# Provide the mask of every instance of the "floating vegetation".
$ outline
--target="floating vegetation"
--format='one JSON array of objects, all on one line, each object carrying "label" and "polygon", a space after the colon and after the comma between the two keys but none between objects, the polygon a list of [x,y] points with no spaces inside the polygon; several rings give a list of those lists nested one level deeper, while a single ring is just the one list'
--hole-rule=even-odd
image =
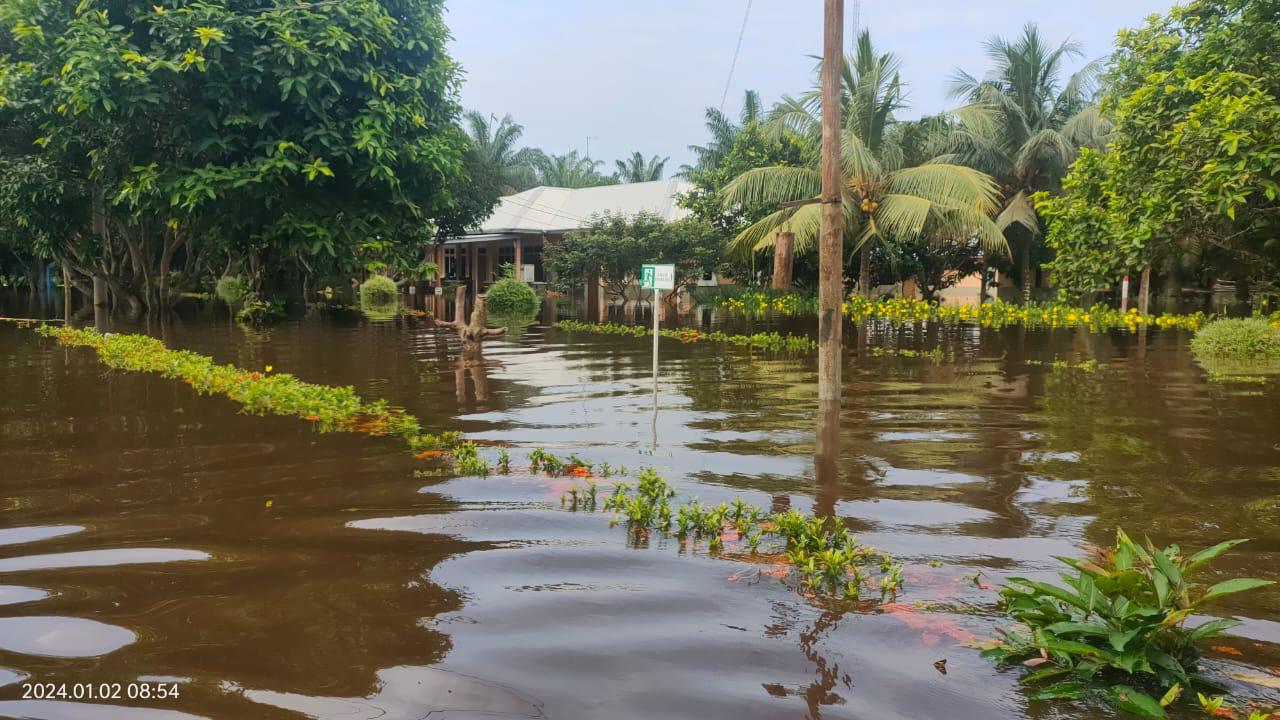
[{"label": "floating vegetation", "polygon": [[[775,333],[733,334],[716,331],[706,333],[691,329],[660,329],[659,334],[664,337],[690,343],[707,341],[779,352],[804,352],[816,349],[817,342],[805,336]],[[652,336],[652,327],[611,323],[591,323],[569,320],[556,322],[555,327],[564,331],[628,336],[640,338]]]},{"label": "floating vegetation", "polygon": [[1087,373],[1092,373],[1097,372],[1107,367],[1106,363],[1101,363],[1092,358],[1087,360],[1075,362],[1063,359],[1055,359],[1051,360],[1043,360],[1029,359],[1024,361],[1026,365],[1048,367],[1057,370],[1069,369],[1078,370]]},{"label": "floating vegetation", "polygon": [[154,373],[186,383],[202,395],[222,395],[240,404],[244,412],[257,415],[271,414],[296,417],[312,423],[320,432],[355,432],[377,437],[390,436],[402,439],[420,460],[452,461],[461,474],[487,475],[489,469],[473,443],[464,440],[458,432],[446,432],[436,435],[423,432],[417,419],[400,408],[392,407],[382,400],[367,402],[361,399],[350,386],[336,387],[304,382],[287,373],[272,373],[270,365],[260,371],[216,364],[212,358],[190,351],[169,349],[159,339],[137,334],[102,334],[90,328],[80,329],[42,324],[35,331],[64,345],[94,349],[104,364],[116,370]]},{"label": "floating vegetation", "polygon": [[674,506],[675,490],[650,467],[638,472],[635,483],[619,482],[602,502],[598,500],[598,488],[593,480],[583,489],[572,487],[561,499],[562,505],[574,511],[613,511],[615,524],[624,523],[632,539],[641,541],[656,533],[679,540],[681,548],[695,548],[704,541],[708,552],[716,554],[735,553],[734,557],[749,561],[768,562],[785,568],[780,576],[794,578],[805,591],[823,597],[858,600],[868,593],[878,593],[880,599],[895,596],[903,588],[902,565],[881,550],[862,544],[839,519],[809,517],[795,510],[772,514],[737,497],[732,504],[704,505],[695,498]]},{"label": "floating vegetation", "polygon": [[1065,586],[1012,577],[999,593],[1008,614],[1020,626],[1000,630],[1000,639],[983,645],[985,655],[1003,663],[1019,663],[1035,669],[1021,679],[1031,684],[1050,682],[1033,699],[1076,698],[1100,694],[1122,710],[1149,718],[1165,718],[1164,708],[1178,699],[1183,690],[1205,684],[1197,673],[1198,644],[1220,636],[1239,622],[1231,619],[1215,619],[1187,629],[1187,618],[1208,603],[1224,596],[1273,584],[1261,579],[1235,578],[1206,587],[1191,580],[1195,571],[1244,540],[1230,540],[1185,557],[1177,544],[1158,550],[1149,541],[1141,547],[1121,530],[1113,549],[1099,549],[1094,557],[1081,560],[1058,558],[1076,572],[1060,574]]},{"label": "floating vegetation", "polygon": [[[896,298],[872,300],[852,295],[843,304],[843,313],[854,321],[873,319],[898,324],[931,322],[944,323],[971,323],[985,327],[1026,326],[1032,328],[1065,328],[1078,327],[1097,332],[1118,328],[1133,331],[1141,327],[1195,331],[1214,317],[1201,312],[1190,314],[1144,314],[1133,308],[1125,313],[1098,303],[1086,309],[1059,302],[1016,304],[996,300],[977,305],[950,304],[911,298]],[[749,316],[771,313],[785,315],[816,314],[816,299],[801,295],[773,295],[757,292],[721,299],[721,307]],[[1280,311],[1269,316],[1268,321],[1280,328]]]},{"label": "floating vegetation", "polygon": [[870,357],[882,357],[923,358],[938,363],[955,360],[955,352],[947,353],[937,347],[929,351],[915,350],[904,348],[896,348],[878,346],[870,348]]}]

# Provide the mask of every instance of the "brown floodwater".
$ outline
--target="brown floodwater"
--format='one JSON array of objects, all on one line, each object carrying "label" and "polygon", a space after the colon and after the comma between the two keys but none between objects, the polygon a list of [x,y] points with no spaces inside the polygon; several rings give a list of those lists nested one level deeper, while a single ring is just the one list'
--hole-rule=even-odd
[{"label": "brown floodwater", "polygon": [[[663,340],[657,412],[653,404],[649,340],[565,333],[539,324],[487,343],[485,367],[463,367],[450,337],[411,323],[371,323],[352,313],[318,312],[263,330],[245,330],[209,307],[154,321],[116,321],[113,330],[151,332],[168,343],[248,368],[272,367],[313,382],[348,386],[407,408],[433,430],[455,429],[480,442],[511,447],[515,473],[484,478],[416,477],[428,465],[391,440],[314,432],[304,421],[239,414],[234,403],[158,377],[110,372],[86,349],[65,349],[26,330],[0,322],[0,717],[65,719],[314,718],[329,720],[448,718],[845,718],[887,719],[1092,718],[1118,715],[1104,704],[1031,702],[1016,670],[997,668],[963,643],[991,636],[1000,619],[993,587],[1010,575],[1053,577],[1054,559],[1112,539],[1117,528],[1194,548],[1235,537],[1254,538],[1212,569],[1213,574],[1280,578],[1280,388],[1210,383],[1186,350],[1186,336],[948,328],[861,329],[849,339],[835,471],[815,467],[816,359]],[[863,538],[906,563],[906,586],[896,602],[853,605],[812,599],[757,567],[657,538],[638,545],[604,513],[569,512],[559,501],[571,482],[524,473],[528,452],[538,447],[631,469],[654,466],[686,496],[836,514]],[[1239,697],[1280,706],[1280,590],[1275,586],[1229,598],[1212,610],[1245,623],[1211,650],[1205,668]],[[86,701],[22,699],[29,682],[177,684],[178,698]],[[708,311],[682,319],[692,325],[809,329],[810,319],[742,322]],[[877,355],[874,347],[944,350],[945,360]],[[40,312],[13,297],[0,301],[0,315]]]}]

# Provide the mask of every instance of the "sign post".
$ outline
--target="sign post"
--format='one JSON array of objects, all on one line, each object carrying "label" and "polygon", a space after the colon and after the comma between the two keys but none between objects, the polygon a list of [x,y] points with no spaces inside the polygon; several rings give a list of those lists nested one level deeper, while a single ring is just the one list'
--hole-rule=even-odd
[{"label": "sign post", "polygon": [[652,312],[653,316],[653,384],[656,407],[656,401],[658,370],[659,312],[658,304],[661,298],[661,291],[674,289],[675,272],[674,265],[643,264],[641,270],[641,288],[653,290]]}]

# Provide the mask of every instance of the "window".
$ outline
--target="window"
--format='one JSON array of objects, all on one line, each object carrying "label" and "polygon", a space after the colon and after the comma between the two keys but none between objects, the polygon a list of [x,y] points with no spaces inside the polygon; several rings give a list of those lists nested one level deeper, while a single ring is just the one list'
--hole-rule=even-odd
[{"label": "window", "polygon": [[510,265],[514,266],[515,262],[515,254],[513,246],[502,246],[498,248],[497,265],[495,269],[496,273],[501,274],[503,270],[503,265]]},{"label": "window", "polygon": [[458,277],[458,265],[456,249],[453,247],[446,247],[444,250],[444,277],[455,281]]}]

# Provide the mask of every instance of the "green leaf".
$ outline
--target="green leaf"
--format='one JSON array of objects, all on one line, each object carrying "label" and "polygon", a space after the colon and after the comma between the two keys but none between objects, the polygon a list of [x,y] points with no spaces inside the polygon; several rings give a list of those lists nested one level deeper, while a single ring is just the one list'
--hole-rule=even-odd
[{"label": "green leaf", "polygon": [[1117,685],[1111,688],[1110,697],[1113,703],[1122,710],[1145,718],[1162,719],[1166,717],[1166,713],[1160,703],[1149,695],[1127,686]]},{"label": "green leaf", "polygon": [[1198,600],[1198,605],[1228,595],[1274,584],[1274,581],[1251,578],[1235,578],[1214,585]]},{"label": "green leaf", "polygon": [[1063,621],[1048,626],[1044,629],[1055,635],[1061,635],[1071,633],[1102,637],[1107,636],[1110,631],[1106,626],[1096,623],[1085,623],[1069,621]]},{"label": "green leaf", "polygon": [[1174,683],[1159,701],[1160,707],[1166,707],[1178,699],[1182,692],[1182,687],[1181,683]]},{"label": "green leaf", "polygon": [[1049,686],[1043,689],[1031,696],[1030,700],[1078,699],[1084,697],[1087,691],[1087,687],[1083,683],[1071,681],[1066,681]]},{"label": "green leaf", "polygon": [[1123,652],[1127,643],[1143,630],[1141,626],[1126,632],[1112,632],[1108,634],[1108,639],[1112,647],[1118,652]]},{"label": "green leaf", "polygon": [[1200,551],[1191,557],[1185,567],[1187,572],[1194,570],[1224,553],[1226,550],[1248,541],[1247,539],[1233,539],[1218,544]]},{"label": "green leaf", "polygon": [[1224,618],[1220,618],[1203,623],[1192,630],[1189,635],[1190,640],[1194,642],[1201,640],[1220,636],[1228,630],[1241,624],[1238,620]]}]

